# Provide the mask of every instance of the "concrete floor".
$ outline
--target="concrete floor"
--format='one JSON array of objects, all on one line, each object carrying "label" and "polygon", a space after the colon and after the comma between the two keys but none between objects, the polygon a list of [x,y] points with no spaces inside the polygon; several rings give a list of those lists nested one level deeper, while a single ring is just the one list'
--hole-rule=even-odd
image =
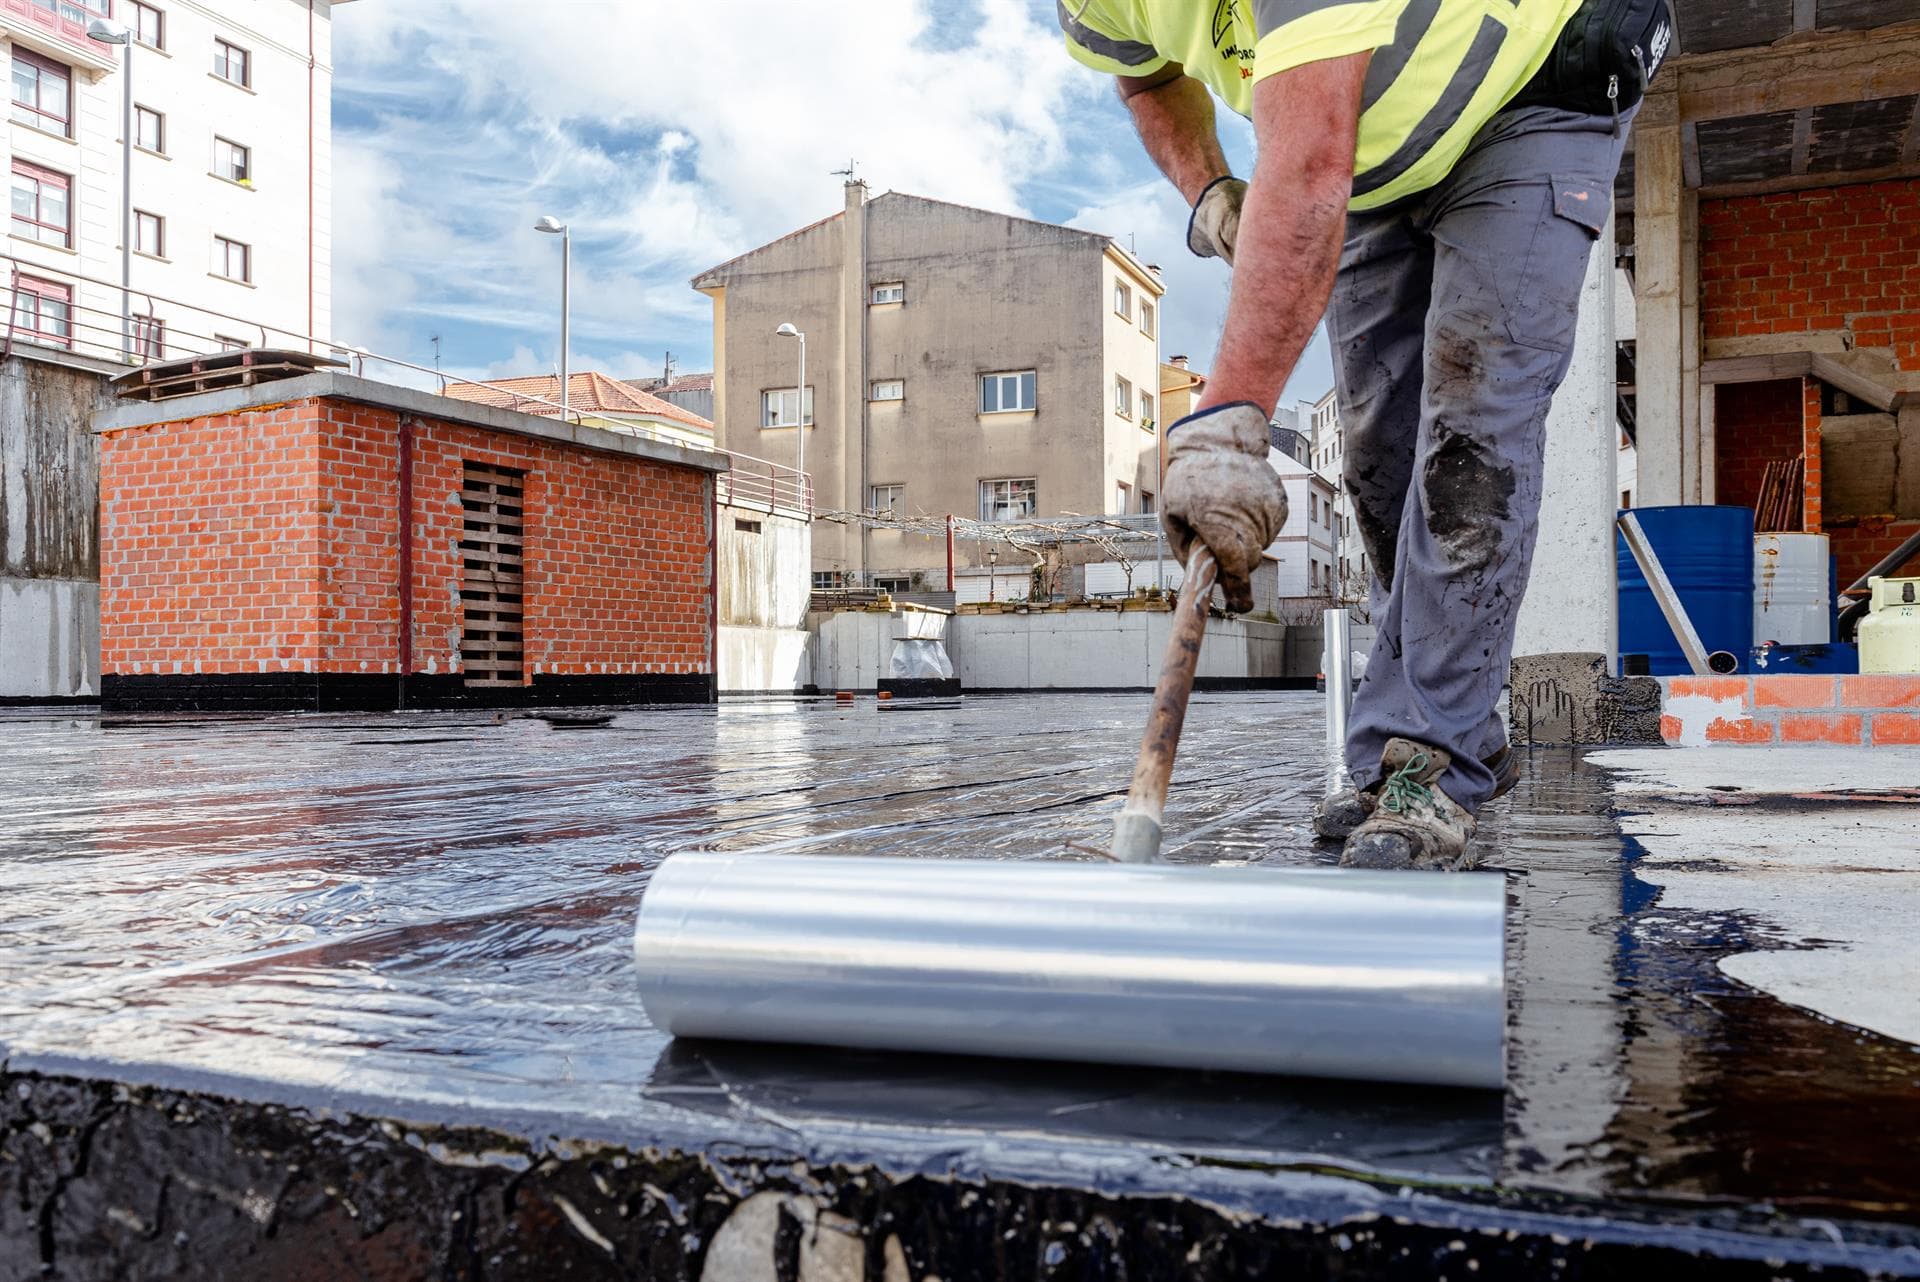
[{"label": "concrete floor", "polygon": [[[650,867],[681,848],[1048,858],[1070,840],[1101,843],[1131,767],[1145,696],[991,698],[927,710],[782,702],[620,712],[608,728],[581,731],[483,714],[104,722],[94,717],[15,712],[0,722],[0,1056],[27,1106],[0,1126],[0,1170],[61,1112],[49,1082],[149,1089],[192,1100],[485,1131],[487,1138],[393,1140],[463,1170],[543,1170],[553,1145],[699,1155],[707,1172],[748,1154],[765,1180],[769,1154],[803,1168],[881,1172],[896,1190],[932,1175],[1119,1199],[1177,1199],[1265,1231],[1314,1223],[1318,1252],[1361,1250],[1335,1227],[1390,1218],[1414,1231],[1513,1242],[1518,1225],[1603,1246],[1841,1270],[1920,1275],[1920,1094],[1910,1013],[1914,959],[1895,923],[1920,906],[1900,825],[1902,764],[1880,755],[1870,779],[1842,752],[1779,767],[1817,800],[1772,785],[1768,754],[1534,752],[1522,787],[1487,816],[1480,841],[1511,887],[1509,1086],[1504,1096],[1107,1069],[669,1043],[647,1026],[633,994],[628,936]],[[1197,697],[1168,820],[1175,860],[1331,863],[1306,826],[1323,769],[1318,700],[1307,694]],[[555,1220],[585,1242],[625,1240],[586,1203],[598,1174]],[[0,1208],[0,1265],[47,1254],[60,1232],[15,1239]],[[74,1210],[71,1234],[105,1262],[130,1249]],[[1877,834],[1812,867],[1806,853],[1846,825]],[[1698,804],[1736,785],[1757,796],[1746,808]],[[51,1180],[36,1223],[80,1185]],[[1486,1256],[1484,1276],[1533,1276],[1513,1261]],[[1880,995],[1857,1001],[1862,966],[1881,973]],[[737,1174],[721,1188],[737,1201],[755,1185]],[[1830,795],[1840,786],[1877,789],[1875,800]]]}]

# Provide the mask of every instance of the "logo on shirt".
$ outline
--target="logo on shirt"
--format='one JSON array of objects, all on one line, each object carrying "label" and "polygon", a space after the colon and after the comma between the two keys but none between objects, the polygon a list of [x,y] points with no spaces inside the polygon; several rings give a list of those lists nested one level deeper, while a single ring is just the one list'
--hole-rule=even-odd
[{"label": "logo on shirt", "polygon": [[1211,19],[1210,38],[1223,59],[1230,62],[1237,60],[1240,64],[1239,71],[1242,79],[1250,79],[1253,73],[1250,65],[1255,59],[1255,50],[1250,47],[1242,47],[1235,38],[1241,17],[1239,10],[1240,0],[1217,0]]},{"label": "logo on shirt", "polygon": [[1233,33],[1238,0],[1218,0],[1213,12],[1211,26],[1211,42],[1218,48]]}]

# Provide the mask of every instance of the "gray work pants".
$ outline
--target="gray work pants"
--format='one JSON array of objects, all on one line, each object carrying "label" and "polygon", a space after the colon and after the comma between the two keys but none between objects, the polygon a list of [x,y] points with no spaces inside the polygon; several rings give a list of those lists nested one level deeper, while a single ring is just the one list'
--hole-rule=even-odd
[{"label": "gray work pants", "polygon": [[1382,748],[1396,736],[1445,749],[1453,761],[1440,783],[1449,796],[1472,812],[1490,798],[1495,778],[1480,762],[1505,741],[1497,706],[1509,669],[1516,617],[1531,568],[1541,496],[1545,414],[1570,364],[1579,300],[1594,242],[1607,223],[1628,121],[1527,106],[1492,119],[1444,183],[1388,209],[1353,214],[1328,315],[1345,446],[1344,475],[1372,570],[1371,609],[1378,635],[1352,709],[1346,761],[1359,787],[1378,783]]}]

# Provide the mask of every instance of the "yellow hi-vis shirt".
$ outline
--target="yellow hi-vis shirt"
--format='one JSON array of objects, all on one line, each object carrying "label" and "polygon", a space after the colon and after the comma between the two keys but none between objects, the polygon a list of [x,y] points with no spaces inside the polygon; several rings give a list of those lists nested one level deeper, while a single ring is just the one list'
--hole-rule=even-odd
[{"label": "yellow hi-vis shirt", "polygon": [[1583,0],[1055,0],[1070,54],[1098,72],[1146,77],[1172,61],[1213,90],[1234,111],[1250,117],[1254,85],[1269,76],[1309,63],[1373,51],[1359,125],[1352,209],[1374,209],[1427,189],[1446,177],[1482,127],[1523,88],[1545,61],[1560,33]]}]

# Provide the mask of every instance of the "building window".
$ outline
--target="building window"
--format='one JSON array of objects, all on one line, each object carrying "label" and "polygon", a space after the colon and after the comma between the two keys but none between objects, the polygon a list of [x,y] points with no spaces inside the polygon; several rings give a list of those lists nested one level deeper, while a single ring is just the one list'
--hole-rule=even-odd
[{"label": "building window", "polygon": [[1320,586],[1320,567],[1319,563],[1310,561],[1310,586],[1317,590]]},{"label": "building window", "polygon": [[841,572],[831,570],[821,571],[812,571],[812,588],[815,592],[836,590],[841,587]]},{"label": "building window", "polygon": [[870,580],[875,590],[895,595],[903,594],[911,590],[911,576],[901,575],[876,575]]},{"label": "building window", "polygon": [[904,303],[904,282],[889,282],[872,285],[870,296],[871,303],[876,305]]},{"label": "building window", "polygon": [[224,40],[215,39],[213,74],[232,83],[245,87],[251,87],[251,57],[249,51]]},{"label": "building window", "polygon": [[165,118],[162,113],[144,106],[136,106],[136,146],[157,154],[165,154]]},{"label": "building window", "polygon": [[151,212],[135,210],[135,251],[159,258],[165,258],[165,219]]},{"label": "building window", "polygon": [[1144,515],[1151,515],[1157,512],[1157,501],[1154,492],[1142,490],[1139,497],[1139,512]]},{"label": "building window", "polygon": [[1119,515],[1125,515],[1129,513],[1131,493],[1131,487],[1123,482],[1116,482],[1114,514]]},{"label": "building window", "polygon": [[1031,478],[984,481],[980,482],[980,520],[985,521],[1012,521],[1030,518],[1037,513],[1037,491],[1036,480]]},{"label": "building window", "polygon": [[163,319],[149,315],[134,315],[132,319],[133,329],[132,333],[135,355],[146,360],[162,360],[165,355],[165,323]]},{"label": "building window", "polygon": [[71,346],[71,287],[28,276],[19,276],[14,293],[14,324],[19,331],[64,346]]},{"label": "building window", "polygon": [[214,141],[214,172],[216,176],[238,183],[251,183],[250,148],[217,136]]},{"label": "building window", "polygon": [[251,254],[250,245],[216,235],[214,242],[215,247],[213,273],[217,276],[243,283],[251,283]]},{"label": "building window", "polygon": [[12,56],[12,118],[16,121],[68,138],[72,137],[72,94],[71,69],[59,63],[21,49],[16,46]]},{"label": "building window", "polygon": [[252,345],[249,340],[235,337],[215,334],[214,339],[221,351],[237,351],[249,349]]},{"label": "building window", "polygon": [[904,380],[878,380],[871,384],[870,399],[874,401],[899,401],[904,399]]},{"label": "building window", "polygon": [[869,491],[869,510],[880,515],[896,515],[900,513],[904,492],[904,485],[900,484],[873,485]]},{"label": "building window", "polygon": [[132,0],[133,28],[138,42],[156,50],[165,50],[165,13],[155,6],[138,0]]},{"label": "building window", "polygon": [[1140,304],[1139,326],[1142,333],[1149,338],[1155,337],[1156,331],[1156,310],[1154,304],[1143,298]]},{"label": "building window", "polygon": [[1120,376],[1116,376],[1114,391],[1114,411],[1122,417],[1130,418],[1132,414],[1133,387],[1129,380]]},{"label": "building window", "polygon": [[984,414],[1035,410],[1037,402],[1037,376],[1034,370],[1009,372],[999,372],[982,375],[980,381],[980,412]]},{"label": "building window", "polygon": [[1114,295],[1113,308],[1115,313],[1125,319],[1132,320],[1132,291],[1124,282],[1116,281],[1114,287]]},{"label": "building window", "polygon": [[1155,423],[1155,405],[1153,396],[1143,390],[1140,395],[1140,423],[1142,427],[1151,430]]},{"label": "building window", "polygon": [[[761,426],[765,428],[782,427],[794,427],[799,425],[800,397],[794,388],[763,391],[763,409]],[[814,389],[809,385],[805,390],[805,421],[809,424],[814,423]]]},{"label": "building window", "polygon": [[71,247],[70,179],[66,176],[16,159],[13,163],[12,198],[13,230],[15,234],[46,243]]}]

